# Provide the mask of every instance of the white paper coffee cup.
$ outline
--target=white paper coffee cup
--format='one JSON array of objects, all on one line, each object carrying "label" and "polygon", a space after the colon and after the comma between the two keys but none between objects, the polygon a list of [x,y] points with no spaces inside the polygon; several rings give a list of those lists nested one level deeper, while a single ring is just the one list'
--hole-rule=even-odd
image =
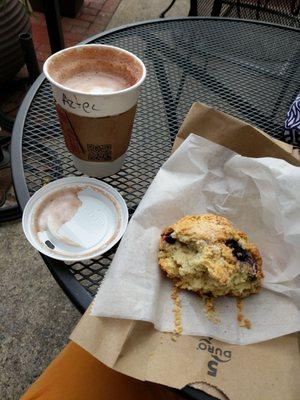
[{"label": "white paper coffee cup", "polygon": [[[68,48],[56,53],[47,59],[44,65],[44,72],[51,84],[61,126],[67,147],[71,154],[76,168],[89,176],[102,177],[114,174],[122,167],[126,151],[129,145],[131,134],[140,87],[146,77],[146,69],[142,61],[132,53],[114,46],[94,44],[90,45],[81,45]],[[97,73],[109,75],[116,74],[125,85],[116,86],[110,93],[109,83],[103,90],[92,86],[87,89],[89,81],[85,77],[94,72],[95,77]],[[76,83],[74,86],[74,77],[76,77]]]}]

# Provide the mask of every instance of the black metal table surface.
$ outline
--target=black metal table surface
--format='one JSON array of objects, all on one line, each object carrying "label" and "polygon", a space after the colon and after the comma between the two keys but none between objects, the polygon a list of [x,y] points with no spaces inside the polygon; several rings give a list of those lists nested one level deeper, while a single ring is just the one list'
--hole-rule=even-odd
[{"label": "black metal table surface", "polygon": [[[274,137],[280,138],[283,130],[286,113],[300,88],[300,31],[292,28],[252,21],[194,17],[148,21],[123,27],[102,33],[89,39],[86,43],[98,43],[115,45],[133,52],[143,60],[147,69],[147,77],[140,96],[131,143],[124,166],[120,172],[103,180],[116,188],[125,197],[131,216],[160,167],[170,154],[172,142],[183,119],[193,102],[200,101],[231,114],[255,125]],[[14,128],[12,142],[12,169],[15,188],[22,209],[31,195],[47,182],[66,176],[81,175],[74,168],[63,140],[55,110],[50,85],[42,74],[34,84],[20,108]],[[65,263],[43,256],[49,269],[70,298],[81,311],[85,310],[95,294],[116,251],[117,246],[99,258],[85,262]]]},{"label": "black metal table surface", "polygon": [[[124,166],[120,172],[103,180],[118,189],[125,198],[131,216],[159,168],[170,154],[172,142],[183,119],[193,102],[201,101],[220,109],[255,125],[274,137],[281,138],[287,110],[300,88],[300,30],[252,21],[197,17],[149,21],[118,28],[96,36],[85,42],[115,45],[134,52],[144,61],[147,69],[147,77],[140,96],[131,143]],[[66,176],[81,175],[73,166],[70,155],[66,149],[60,129],[49,84],[42,74],[33,85],[20,108],[14,128],[12,142],[12,166],[14,182],[18,199],[23,209],[31,195],[47,182]],[[67,264],[43,257],[47,265],[79,309],[84,311],[92,299],[115,253],[116,247],[98,259]]]},{"label": "black metal table surface", "polygon": [[[193,102],[201,101],[220,109],[255,125],[274,137],[281,138],[287,110],[300,88],[300,31],[296,29],[252,21],[197,17],[148,21],[111,30],[91,38],[87,43],[99,43],[115,45],[133,52],[143,60],[147,69],[147,77],[140,96],[131,143],[124,166],[120,172],[103,180],[118,189],[125,198],[131,216],[159,168],[170,154],[172,142],[183,119]],[[20,108],[14,128],[12,142],[12,169],[17,196],[22,209],[33,193],[46,183],[65,176],[80,175],[73,166],[71,158],[65,146],[56,114],[50,86],[42,74],[33,85]],[[97,259],[67,264],[44,257],[45,262],[71,299],[82,312],[86,309],[95,293],[115,253],[115,248]]]}]

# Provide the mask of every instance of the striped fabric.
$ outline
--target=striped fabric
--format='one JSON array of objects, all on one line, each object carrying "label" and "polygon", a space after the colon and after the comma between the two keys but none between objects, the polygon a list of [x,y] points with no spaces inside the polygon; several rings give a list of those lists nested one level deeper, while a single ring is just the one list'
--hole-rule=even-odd
[{"label": "striped fabric", "polygon": [[292,104],[287,114],[287,117],[285,122],[285,126],[284,139],[286,142],[298,147],[300,147],[300,93]]}]

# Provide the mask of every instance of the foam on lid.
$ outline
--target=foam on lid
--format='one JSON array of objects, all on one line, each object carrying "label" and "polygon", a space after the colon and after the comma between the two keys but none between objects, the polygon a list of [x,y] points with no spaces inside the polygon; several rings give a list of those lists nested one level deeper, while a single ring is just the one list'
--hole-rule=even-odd
[{"label": "foam on lid", "polygon": [[33,215],[33,224],[32,228],[34,233],[42,232],[48,229],[48,225],[51,224],[52,231],[57,231],[67,222],[72,219],[78,210],[82,203],[78,196],[79,192],[83,189],[77,188],[69,188],[67,189],[62,189],[53,193],[44,199],[37,207]]}]

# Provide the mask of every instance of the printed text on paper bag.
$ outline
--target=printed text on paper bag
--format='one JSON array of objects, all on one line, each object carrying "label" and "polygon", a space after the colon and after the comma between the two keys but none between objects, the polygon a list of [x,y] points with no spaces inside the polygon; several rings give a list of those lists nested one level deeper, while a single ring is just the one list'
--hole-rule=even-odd
[{"label": "printed text on paper bag", "polygon": [[227,362],[231,360],[231,351],[229,350],[223,350],[219,347],[215,347],[212,343],[213,339],[211,338],[201,338],[197,346],[197,350],[204,351],[208,351],[206,352],[210,353],[212,359],[209,361],[207,365],[208,369],[207,374],[211,376],[216,377],[217,374],[219,363],[222,363]]}]

